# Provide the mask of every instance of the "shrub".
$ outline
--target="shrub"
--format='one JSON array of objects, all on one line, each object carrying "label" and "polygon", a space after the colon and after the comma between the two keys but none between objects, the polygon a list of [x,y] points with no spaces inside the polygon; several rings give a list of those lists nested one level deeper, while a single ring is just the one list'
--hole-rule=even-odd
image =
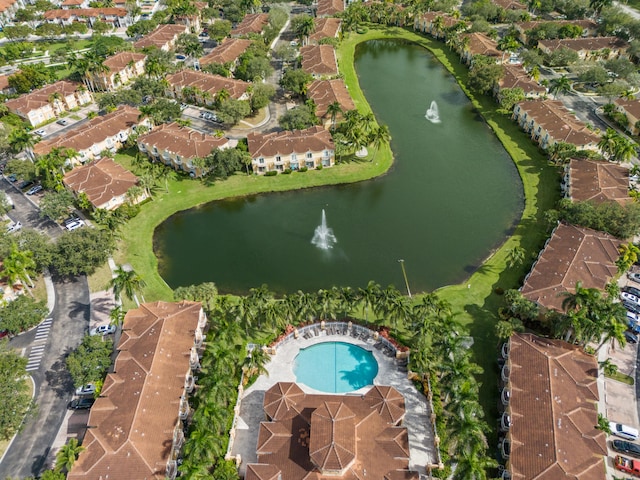
[{"label": "shrub", "polygon": [[268,177],[272,176],[276,176],[278,172],[275,170],[270,171],[266,172],[264,176]]},{"label": "shrub", "polygon": [[321,170],[323,169],[323,165],[321,164],[320,164],[316,166],[316,170]]},{"label": "shrub", "polygon": [[285,169],[282,173],[285,174],[290,174],[292,173],[292,169],[290,168]]},{"label": "shrub", "polygon": [[297,171],[301,172],[305,172],[309,169],[305,166],[302,167]]}]

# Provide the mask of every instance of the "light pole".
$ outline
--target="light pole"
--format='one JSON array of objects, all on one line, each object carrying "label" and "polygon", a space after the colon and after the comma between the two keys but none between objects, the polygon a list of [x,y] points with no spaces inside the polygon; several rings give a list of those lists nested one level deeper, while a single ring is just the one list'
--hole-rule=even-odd
[{"label": "light pole", "polygon": [[410,299],[412,296],[410,291],[408,279],[406,273],[404,262],[404,259],[399,259],[398,262],[400,263],[402,271],[406,286],[407,292]]}]

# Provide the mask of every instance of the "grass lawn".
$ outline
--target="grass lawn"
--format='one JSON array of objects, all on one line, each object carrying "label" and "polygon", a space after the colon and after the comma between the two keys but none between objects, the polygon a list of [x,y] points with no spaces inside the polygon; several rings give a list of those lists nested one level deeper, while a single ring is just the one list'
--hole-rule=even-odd
[{"label": "grass lawn", "polygon": [[[543,244],[546,237],[543,215],[546,210],[553,208],[559,197],[559,170],[548,165],[546,159],[520,129],[504,115],[497,112],[497,104],[489,97],[475,95],[465,87],[468,75],[467,68],[459,62],[457,55],[438,42],[401,28],[377,27],[364,34],[351,33],[342,41],[337,54],[341,72],[358,109],[365,113],[371,110],[358,84],[353,62],[355,47],[360,42],[377,39],[404,39],[421,45],[428,49],[458,81],[474,106],[493,130],[515,162],[522,179],[525,197],[525,207],[521,221],[511,237],[463,284],[444,287],[438,291],[439,295],[451,303],[457,316],[468,326],[475,341],[473,349],[476,361],[484,368],[480,401],[491,419],[496,409],[497,385],[496,349],[498,341],[494,333],[497,309],[502,305],[502,297],[495,291],[517,288]],[[164,220],[174,213],[218,199],[251,194],[354,182],[371,178],[385,173],[392,164],[392,156],[388,147],[379,151],[373,162],[355,162],[328,169],[268,177],[237,175],[223,181],[210,184],[181,177],[169,181],[169,194],[162,189],[156,192],[153,201],[143,206],[141,213],[124,227],[120,249],[116,257],[118,263],[130,262],[146,282],[145,300],[172,299],[171,290],[157,273],[157,261],[152,248],[153,230]],[[524,248],[530,261],[519,267],[508,269],[505,264],[509,253],[516,245]],[[119,155],[115,158],[128,168],[131,163],[131,156]]]}]

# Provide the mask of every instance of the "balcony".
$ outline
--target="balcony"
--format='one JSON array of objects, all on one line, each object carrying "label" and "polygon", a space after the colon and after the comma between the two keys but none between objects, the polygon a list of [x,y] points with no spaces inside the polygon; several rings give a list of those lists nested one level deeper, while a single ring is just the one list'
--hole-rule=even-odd
[{"label": "balcony", "polygon": [[508,459],[510,455],[510,444],[509,440],[505,438],[505,439],[501,441],[499,446],[501,454],[504,459]]},{"label": "balcony", "polygon": [[188,375],[185,381],[185,389],[187,393],[191,393],[193,390],[195,386],[195,377],[192,375]]},{"label": "balcony", "polygon": [[201,329],[197,328],[195,332],[194,344],[196,348],[200,348],[202,345],[204,340],[204,336]]},{"label": "balcony", "polygon": [[166,478],[170,480],[174,480],[176,478],[177,474],[177,462],[174,460],[172,460],[167,463],[166,472]]},{"label": "balcony", "polygon": [[190,408],[188,402],[185,397],[183,397],[180,404],[179,415],[180,419],[182,420],[186,420],[190,412]]},{"label": "balcony", "polygon": [[504,412],[501,418],[500,423],[500,427],[502,431],[507,431],[510,429],[511,423],[510,415],[506,412]]},{"label": "balcony", "polygon": [[507,388],[503,388],[501,392],[501,401],[504,406],[505,406],[509,405],[510,399],[510,390]]},{"label": "balcony", "polygon": [[502,368],[501,373],[501,377],[503,382],[508,382],[509,380],[509,375],[510,373],[508,365],[506,365]]},{"label": "balcony", "polygon": [[503,357],[506,361],[508,359],[510,351],[510,344],[507,340],[502,346],[501,351],[502,359]]},{"label": "balcony", "polygon": [[192,369],[195,369],[200,367],[199,357],[196,349],[192,347],[190,357],[190,365]]}]

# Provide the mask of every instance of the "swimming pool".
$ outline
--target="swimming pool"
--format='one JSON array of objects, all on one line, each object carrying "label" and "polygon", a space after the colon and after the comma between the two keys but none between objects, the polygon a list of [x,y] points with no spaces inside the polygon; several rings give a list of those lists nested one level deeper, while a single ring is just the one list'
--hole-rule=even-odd
[{"label": "swimming pool", "polygon": [[378,364],[372,353],[356,345],[342,342],[324,342],[300,350],[294,361],[293,370],[298,383],[302,383],[316,390],[329,393],[344,393],[353,391],[372,384],[378,372]]}]

